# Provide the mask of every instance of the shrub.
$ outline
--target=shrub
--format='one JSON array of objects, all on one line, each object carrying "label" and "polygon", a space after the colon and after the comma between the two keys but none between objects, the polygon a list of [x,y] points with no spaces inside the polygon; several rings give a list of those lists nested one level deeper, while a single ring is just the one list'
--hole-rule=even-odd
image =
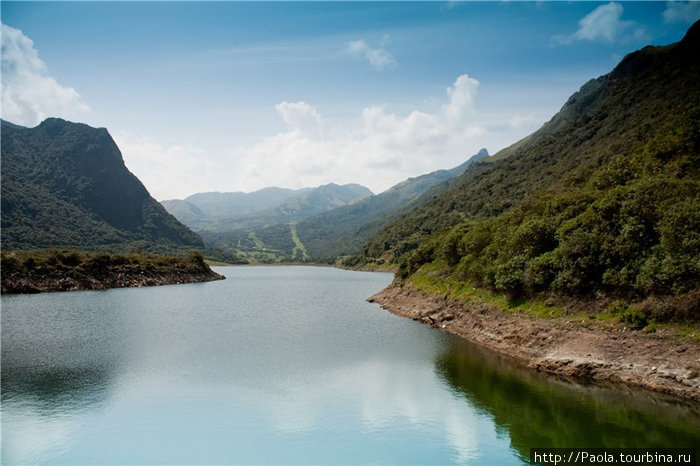
[{"label": "shrub", "polygon": [[632,307],[628,307],[628,309],[624,310],[619,316],[619,321],[622,323],[629,324],[630,327],[634,329],[641,329],[647,326],[648,322],[647,317],[640,311]]}]

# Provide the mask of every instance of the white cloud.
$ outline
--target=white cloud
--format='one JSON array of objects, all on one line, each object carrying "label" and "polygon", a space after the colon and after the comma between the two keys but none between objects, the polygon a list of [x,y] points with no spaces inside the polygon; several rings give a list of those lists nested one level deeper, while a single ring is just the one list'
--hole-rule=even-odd
[{"label": "white cloud", "polygon": [[512,129],[519,129],[531,126],[538,123],[539,121],[537,117],[534,113],[523,113],[513,115],[509,118],[508,123]]},{"label": "white cloud", "polygon": [[291,102],[283,101],[275,106],[276,110],[290,130],[296,131],[310,135],[318,135],[321,127],[321,118],[318,112],[310,105],[303,101],[297,102]]},{"label": "white cloud", "polygon": [[700,2],[696,1],[669,1],[666,8],[663,13],[663,17],[664,23],[669,24],[679,23],[682,24],[691,24],[700,18]]},{"label": "white cloud", "polygon": [[[183,193],[190,193],[215,189],[220,186],[222,171],[213,169],[213,164],[208,157],[205,151],[199,148],[174,144],[166,144],[143,135],[136,136],[123,131],[114,136],[115,141],[120,149],[127,167],[133,174],[139,178],[153,197],[160,200],[185,197]],[[201,184],[211,184],[211,189],[204,189]]]},{"label": "white cloud", "polygon": [[476,138],[487,133],[487,129],[476,123],[476,99],[480,82],[466,75],[461,75],[446,90],[446,98],[434,113],[417,110],[401,116],[380,105],[365,107],[351,125],[340,127],[324,121],[324,131],[318,130],[323,120],[319,112],[306,102],[282,102],[275,108],[290,129],[251,146],[232,150],[231,157],[237,167],[231,171],[231,181],[237,189],[252,190],[271,185],[291,187],[313,186],[329,182],[344,183],[359,182],[378,192],[410,176],[415,176],[440,168],[447,168],[463,161],[480,147]]},{"label": "white cloud", "polygon": [[[329,404],[328,394],[341,395],[348,409],[357,414],[363,430],[368,433],[383,433],[399,420],[408,425],[429,425],[447,440],[446,445],[451,446],[458,462],[468,464],[483,457],[478,447],[481,441],[499,442],[487,415],[480,414],[445,388],[432,367],[418,367],[414,364],[398,361],[368,360],[345,366],[340,370],[323,371],[322,376],[314,378],[286,378],[277,385],[266,386],[264,395],[267,402],[261,406],[264,416],[269,418],[277,430],[288,433],[310,432],[323,422],[324,410]],[[256,387],[256,392],[249,396],[259,396],[260,390]],[[435,395],[430,397],[421,396],[428,392]]]},{"label": "white cloud", "polygon": [[90,110],[73,88],[60,85],[48,72],[47,66],[39,57],[32,41],[18,29],[2,24],[2,118],[21,125],[34,126],[47,117],[63,117],[69,119],[82,119]]},{"label": "white cloud", "polygon": [[344,49],[346,53],[359,59],[362,59],[368,61],[372,67],[378,70],[381,70],[394,67],[398,64],[391,54],[385,47],[390,37],[385,35],[381,44],[377,47],[373,47],[363,39],[349,42]]},{"label": "white cloud", "polygon": [[3,428],[3,460],[13,464],[36,464],[50,462],[55,456],[57,451],[62,451],[74,442],[75,433],[80,427],[80,421],[74,414],[69,411],[60,416],[47,416],[45,411],[29,403],[12,403],[7,408],[3,407],[3,426],[12,426],[11,429]]},{"label": "white cloud", "polygon": [[626,21],[621,19],[624,10],[621,4],[614,2],[609,3],[598,7],[579,21],[579,28],[574,34],[555,36],[553,39],[561,44],[569,44],[578,40],[584,40],[596,42],[604,42],[609,43],[647,40],[647,34],[645,30],[634,21]]},{"label": "white cloud", "polygon": [[458,124],[463,121],[465,116],[473,115],[475,108],[475,101],[478,90],[479,82],[465,74],[458,77],[453,86],[447,88],[447,94],[449,99],[443,110],[446,118],[451,122]]}]

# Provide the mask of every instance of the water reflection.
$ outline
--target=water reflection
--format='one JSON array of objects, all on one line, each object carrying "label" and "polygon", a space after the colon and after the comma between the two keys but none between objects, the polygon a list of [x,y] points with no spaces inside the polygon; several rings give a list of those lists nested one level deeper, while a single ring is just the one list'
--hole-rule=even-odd
[{"label": "water reflection", "polygon": [[86,414],[98,412],[107,407],[111,380],[110,372],[107,368],[93,367],[80,369],[72,368],[54,368],[46,370],[33,370],[29,368],[8,368],[3,365],[1,382],[2,386],[2,464],[27,464],[42,463],[52,458],[75,442],[75,433],[80,427]]},{"label": "water reflection", "polygon": [[514,367],[447,334],[384,311],[363,300],[390,282],[389,276],[307,267],[225,269],[230,280],[203,284],[48,295],[2,297],[2,464],[251,464],[331,463],[452,464],[520,464],[531,446],[681,446],[697,441],[698,421],[684,408],[622,392],[558,383]]},{"label": "water reflection", "polygon": [[700,444],[700,413],[697,405],[674,401],[647,393],[596,386],[586,386],[534,373],[529,370],[517,367],[497,356],[464,342],[453,346],[438,358],[435,366],[448,384],[478,409],[490,415],[497,426],[508,434],[512,445],[524,459],[529,457],[529,449],[535,447],[636,447],[641,448],[664,447],[690,447]]},{"label": "water reflection", "polygon": [[36,371],[25,368],[3,368],[1,378],[3,403],[11,403],[17,399],[21,399],[22,403],[32,407],[40,415],[45,415],[49,416],[58,413],[66,414],[72,411],[90,409],[96,404],[104,402],[107,398],[110,381],[109,371],[104,367],[76,368],[52,368],[48,370]]}]

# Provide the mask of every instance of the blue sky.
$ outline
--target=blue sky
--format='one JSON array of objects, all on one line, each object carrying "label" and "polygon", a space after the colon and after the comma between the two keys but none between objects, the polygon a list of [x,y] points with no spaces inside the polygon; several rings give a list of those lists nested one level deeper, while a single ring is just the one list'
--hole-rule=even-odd
[{"label": "blue sky", "polygon": [[585,81],[610,71],[624,55],[647,44],[662,45],[680,40],[690,24],[700,16],[700,2],[196,2],[2,2],[3,118],[31,127],[50,115],[108,128],[120,147],[126,163],[157,199],[182,198],[197,191],[250,191],[270,185],[294,187],[357,182],[379,192],[408,177],[457,165],[485,146],[492,154],[539,128]]}]

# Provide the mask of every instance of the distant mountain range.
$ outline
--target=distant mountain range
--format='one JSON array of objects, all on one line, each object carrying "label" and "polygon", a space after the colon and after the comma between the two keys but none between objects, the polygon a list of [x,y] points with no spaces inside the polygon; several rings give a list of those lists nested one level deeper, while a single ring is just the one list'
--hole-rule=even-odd
[{"label": "distant mountain range", "polygon": [[105,128],[96,128],[55,118],[50,118],[33,128],[25,128],[2,120],[1,133],[2,249],[38,249],[52,247],[122,250],[133,248],[155,251],[167,251],[180,248],[203,248],[203,243],[200,237],[178,221],[150,196],[143,184],[125,167],[120,151]]},{"label": "distant mountain range", "polygon": [[356,184],[338,185],[333,183],[313,188],[305,188],[296,190],[274,187],[270,187],[249,193],[237,192],[221,193],[217,192],[193,194],[184,200],[166,200],[161,203],[171,213],[184,223],[196,230],[217,233],[244,229],[248,230],[302,219],[362,200],[373,195],[369,188]]},{"label": "distant mountain range", "polygon": [[449,181],[459,176],[472,164],[488,156],[487,149],[482,149],[458,167],[447,170],[440,170],[406,180],[375,196],[369,197],[359,202],[309,218],[299,223],[297,227],[299,237],[306,246],[309,256],[321,261],[333,261],[336,257],[352,254],[358,251],[362,245],[385,225],[426,202],[434,196],[447,189]]},{"label": "distant mountain range", "polygon": [[269,187],[251,193],[237,192],[210,192],[193,194],[182,200],[177,199],[161,201],[165,208],[184,223],[202,221],[207,218],[221,218],[242,216],[276,207],[288,199],[304,192],[312,188],[296,190],[274,187]]},{"label": "distant mountain range", "polygon": [[[163,201],[163,205],[183,222],[201,234],[208,246],[240,254],[257,261],[303,260],[327,262],[334,262],[337,257],[356,253],[365,242],[382,227],[446,189],[446,183],[461,174],[472,163],[489,155],[485,148],[459,166],[448,170],[441,170],[406,180],[377,195],[359,185],[327,185],[295,191],[272,187],[251,193],[203,193],[193,195],[184,200]],[[276,207],[269,206],[278,201]]]}]

